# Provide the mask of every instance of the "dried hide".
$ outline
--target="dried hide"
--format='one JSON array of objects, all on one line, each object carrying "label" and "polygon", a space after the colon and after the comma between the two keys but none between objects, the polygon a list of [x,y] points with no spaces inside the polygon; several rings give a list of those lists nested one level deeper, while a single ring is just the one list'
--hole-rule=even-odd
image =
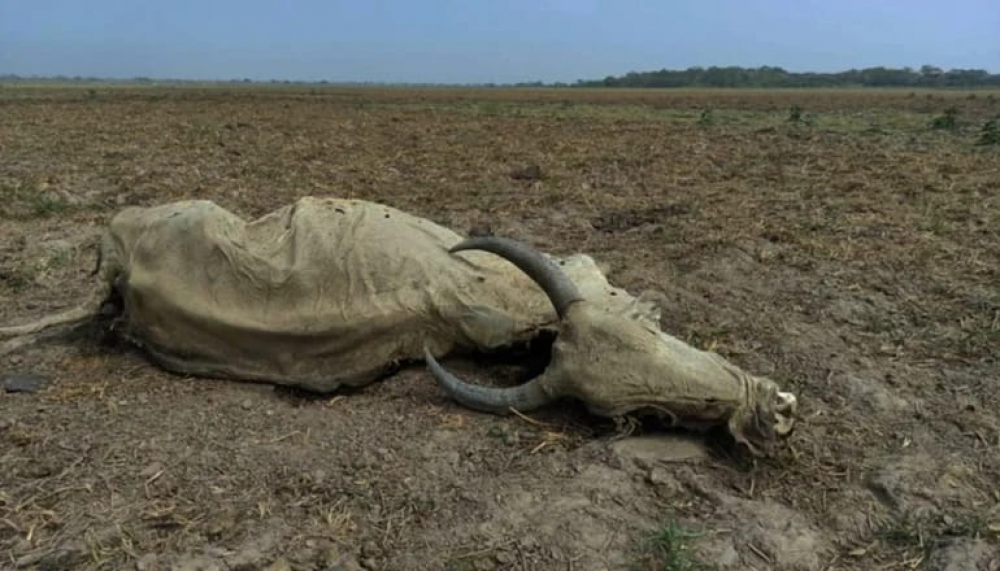
[{"label": "dried hide", "polygon": [[[541,289],[505,261],[483,252],[456,259],[447,250],[463,238],[445,227],[384,205],[356,200],[305,198],[248,223],[210,201],[186,201],[145,208],[126,208],[112,220],[103,240],[100,268],[100,296],[120,295],[124,309],[118,329],[166,369],[186,374],[268,382],[327,393],[345,385],[355,387],[375,381],[401,361],[422,359],[425,344],[438,356],[457,350],[489,351],[529,339],[556,323],[556,315]],[[590,256],[574,255],[560,262],[588,296],[615,298],[620,307],[651,307],[634,303],[623,290],[611,287]],[[83,310],[93,311],[98,305],[92,299]]]}]

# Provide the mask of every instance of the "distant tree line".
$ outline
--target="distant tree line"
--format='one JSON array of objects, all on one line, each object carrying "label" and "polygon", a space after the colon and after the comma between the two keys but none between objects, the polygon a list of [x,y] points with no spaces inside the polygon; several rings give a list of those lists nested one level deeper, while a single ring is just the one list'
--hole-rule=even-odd
[{"label": "distant tree line", "polygon": [[[930,65],[923,65],[920,69],[876,67],[829,73],[813,72],[790,72],[780,67],[768,66],[749,68],[734,66],[691,67],[685,70],[633,71],[621,76],[608,76],[603,79],[579,80],[574,83],[533,81],[509,84],[491,83],[463,84],[469,86],[493,88],[514,87],[555,87],[559,88],[588,87],[676,88],[687,87],[737,88],[744,87],[779,88],[858,87],[964,88],[987,87],[1000,87],[1000,74],[993,74],[981,69],[944,69]],[[174,79],[153,79],[146,77],[112,80],[93,77],[67,76],[46,77],[7,75],[0,75],[0,82],[14,82],[27,81],[137,83],[202,83],[202,81]],[[263,80],[240,79],[216,80],[221,83],[269,84],[378,86],[399,85],[434,87],[446,87],[459,84],[425,83],[404,84],[376,82]]]},{"label": "distant tree line", "polygon": [[683,70],[666,70],[628,73],[622,76],[609,76],[599,80],[581,80],[572,85],[580,87],[631,87],[654,88],[705,87],[754,87],[777,88],[856,87],[968,88],[979,87],[1000,87],[1000,74],[993,74],[981,69],[953,69],[947,70],[931,65],[925,65],[918,69],[877,67],[830,73],[810,72],[789,72],[779,67],[767,66],[748,68],[732,66],[724,67],[693,67]]}]

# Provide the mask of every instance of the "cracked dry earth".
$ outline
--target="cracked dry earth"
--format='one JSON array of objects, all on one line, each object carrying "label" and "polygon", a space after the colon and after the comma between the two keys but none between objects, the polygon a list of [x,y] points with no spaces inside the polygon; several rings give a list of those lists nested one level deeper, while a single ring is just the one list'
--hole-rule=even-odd
[{"label": "cracked dry earth", "polygon": [[[172,376],[90,329],[0,356],[7,391],[0,394],[0,569],[450,569],[685,569],[698,562],[715,569],[998,569],[1000,521],[1000,233],[1000,162],[995,148],[974,146],[977,126],[1000,110],[994,97],[876,92],[427,91],[284,88],[5,88],[0,95],[0,324],[15,324],[73,304],[87,289],[98,230],[121,206],[205,197],[252,218],[306,193],[378,200],[464,231],[486,228],[556,253],[585,251],[607,265],[611,281],[634,292],[652,288],[662,294],[663,329],[700,347],[710,347],[753,372],[770,375],[799,394],[804,415],[788,446],[773,458],[752,461],[720,434],[694,435],[643,426],[627,437],[568,402],[527,417],[501,418],[468,411],[445,399],[419,363],[363,391],[319,398],[258,385]],[[480,383],[510,384],[517,363],[449,360],[448,366]],[[928,130],[930,119],[954,104],[963,125],[954,133]],[[786,110],[797,103],[814,117],[809,124],[789,124]],[[40,375],[43,386],[13,393],[29,374]],[[702,108],[713,108],[717,124],[698,124]]]}]

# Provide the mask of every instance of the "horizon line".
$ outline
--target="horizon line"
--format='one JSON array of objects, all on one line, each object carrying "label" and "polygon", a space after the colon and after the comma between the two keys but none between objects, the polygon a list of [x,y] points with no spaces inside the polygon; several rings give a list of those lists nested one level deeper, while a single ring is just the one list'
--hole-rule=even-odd
[{"label": "horizon line", "polygon": [[[513,82],[457,82],[366,80],[300,79],[284,78],[256,79],[242,77],[203,79],[142,76],[123,77],[119,76],[93,76],[61,74],[49,75],[26,75],[0,72],[0,81],[42,81],[124,83],[180,83],[225,84],[269,84],[381,86],[486,87],[570,87],[586,83],[600,82],[608,78],[620,79],[632,74],[640,75],[666,72],[681,73],[693,70],[728,69],[755,70],[769,69],[778,70],[790,76],[835,76],[847,73],[881,69],[900,71],[909,70],[914,73],[920,73],[920,67],[907,66],[893,67],[882,65],[859,68],[854,67],[837,71],[790,71],[780,66],[766,65],[753,66],[723,65],[697,66],[669,69],[632,70],[616,75],[607,75],[600,78],[578,79],[571,82],[563,81],[524,80]],[[929,64],[922,64],[938,69],[942,75],[952,72],[982,71],[991,76],[996,74],[984,68],[968,67],[943,68]],[[698,87],[693,85],[679,87]]]}]

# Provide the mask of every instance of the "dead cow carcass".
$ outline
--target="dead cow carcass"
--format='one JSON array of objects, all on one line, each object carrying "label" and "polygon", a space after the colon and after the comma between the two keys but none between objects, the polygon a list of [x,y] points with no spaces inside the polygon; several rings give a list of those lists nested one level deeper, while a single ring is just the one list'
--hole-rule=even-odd
[{"label": "dead cow carcass", "polygon": [[[747,373],[716,354],[697,349],[660,330],[658,309],[642,295],[637,297],[611,285],[592,257],[581,253],[558,259],[517,242],[497,237],[464,238],[448,228],[384,205],[356,200],[305,198],[249,223],[210,201],[186,201],[146,208],[127,208],[113,219],[102,240],[97,293],[83,307],[27,325],[0,329],[0,336],[27,335],[51,326],[86,320],[112,302],[121,310],[115,328],[165,369],[184,374],[266,382],[322,392],[372,383],[403,362],[422,359],[449,396],[465,406],[487,412],[528,411],[565,397],[580,399],[595,414],[611,417],[654,414],[685,427],[727,426],[733,436],[757,454],[793,430],[797,400],[770,380]],[[493,351],[527,342],[545,332],[555,335],[547,369],[533,380],[513,388],[488,388],[463,382],[443,369],[434,358],[458,351]]]}]

